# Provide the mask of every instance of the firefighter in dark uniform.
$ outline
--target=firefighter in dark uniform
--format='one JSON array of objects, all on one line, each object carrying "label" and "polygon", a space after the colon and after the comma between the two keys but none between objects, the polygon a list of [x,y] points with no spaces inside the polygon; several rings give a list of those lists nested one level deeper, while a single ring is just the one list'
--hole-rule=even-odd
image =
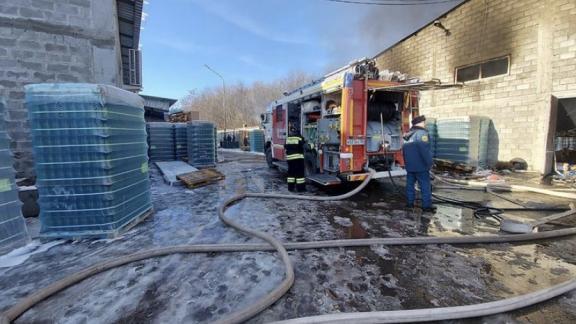
[{"label": "firefighter in dark uniform", "polygon": [[288,173],[287,182],[289,191],[294,191],[295,189],[299,192],[306,191],[305,176],[304,149],[304,140],[298,132],[295,127],[291,126],[289,135],[286,140],[285,149],[286,158],[288,165]]},{"label": "firefighter in dark uniform", "polygon": [[415,187],[417,182],[420,186],[422,198],[422,209],[426,212],[434,212],[436,209],[432,204],[430,176],[429,173],[433,163],[429,135],[425,125],[426,118],[424,115],[413,118],[412,127],[409,132],[404,135],[403,153],[407,175],[406,185],[407,207],[413,209],[416,195]]}]

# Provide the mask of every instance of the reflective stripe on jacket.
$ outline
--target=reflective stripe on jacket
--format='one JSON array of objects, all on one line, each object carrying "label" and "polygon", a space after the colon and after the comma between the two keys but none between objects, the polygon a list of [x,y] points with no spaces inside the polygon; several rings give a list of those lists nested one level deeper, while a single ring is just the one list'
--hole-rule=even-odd
[{"label": "reflective stripe on jacket", "polygon": [[303,152],[304,154],[304,140],[299,136],[291,136],[286,139],[286,144],[284,145],[286,157],[287,160],[291,160],[302,159],[304,158]]},{"label": "reflective stripe on jacket", "polygon": [[291,136],[286,139],[286,144],[299,144],[300,141],[302,141],[302,138],[297,136]]},{"label": "reflective stripe on jacket", "polygon": [[287,155],[286,158],[287,160],[291,160],[302,159],[304,158],[304,155],[302,154],[290,154],[292,155]]}]

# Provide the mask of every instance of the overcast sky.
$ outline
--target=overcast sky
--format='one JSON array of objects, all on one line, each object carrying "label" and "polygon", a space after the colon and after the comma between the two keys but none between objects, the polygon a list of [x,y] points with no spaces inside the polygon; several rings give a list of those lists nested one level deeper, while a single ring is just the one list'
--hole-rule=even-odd
[{"label": "overcast sky", "polygon": [[141,36],[141,44],[143,52],[143,70],[144,94],[180,99],[190,90],[221,85],[221,80],[202,66],[206,63],[223,75],[228,83],[240,81],[248,83],[258,80],[266,81],[284,76],[291,71],[300,70],[319,75],[359,57],[370,57],[408,35],[458,4],[460,0],[413,6],[376,6],[344,3],[322,0],[147,0],[144,9],[146,15]]}]

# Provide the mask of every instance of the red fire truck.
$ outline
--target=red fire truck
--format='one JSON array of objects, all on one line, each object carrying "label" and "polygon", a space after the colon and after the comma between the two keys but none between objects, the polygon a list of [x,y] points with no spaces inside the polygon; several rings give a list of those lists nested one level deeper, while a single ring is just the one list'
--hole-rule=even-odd
[{"label": "red fire truck", "polygon": [[457,85],[444,85],[437,81],[422,82],[415,80],[393,81],[383,80],[373,60],[363,59],[354,62],[325,76],[320,79],[288,93],[283,97],[271,103],[262,117],[262,125],[265,130],[265,150],[268,166],[286,169],[284,146],[289,127],[294,126],[302,135],[306,143],[305,155],[306,175],[308,180],[323,185],[336,185],[346,181],[362,181],[367,175],[368,166],[377,171],[375,178],[405,176],[402,152],[402,135],[409,130],[411,117],[418,115],[419,91],[449,87]]}]

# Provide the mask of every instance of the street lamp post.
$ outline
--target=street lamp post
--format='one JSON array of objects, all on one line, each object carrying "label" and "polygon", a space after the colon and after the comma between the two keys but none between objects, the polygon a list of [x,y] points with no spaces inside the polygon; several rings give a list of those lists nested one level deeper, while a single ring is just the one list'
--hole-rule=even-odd
[{"label": "street lamp post", "polygon": [[217,75],[222,81],[223,94],[222,99],[222,105],[224,117],[224,136],[226,136],[227,128],[227,118],[226,97],[226,89],[225,80],[221,74],[217,72],[208,65],[204,64],[205,67],[210,71]]}]

